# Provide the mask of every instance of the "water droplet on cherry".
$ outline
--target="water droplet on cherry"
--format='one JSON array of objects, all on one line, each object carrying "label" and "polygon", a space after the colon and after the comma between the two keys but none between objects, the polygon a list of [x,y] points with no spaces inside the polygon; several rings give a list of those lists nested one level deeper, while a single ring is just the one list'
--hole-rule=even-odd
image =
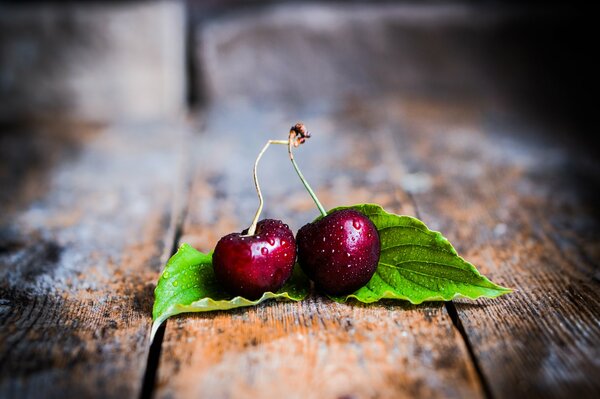
[{"label": "water droplet on cherry", "polygon": [[368,282],[375,271],[380,253],[380,244],[375,226],[365,215],[353,210],[340,210],[332,213],[317,221],[303,226],[297,234],[298,251],[298,262],[307,275],[325,292],[334,295],[351,293]]}]

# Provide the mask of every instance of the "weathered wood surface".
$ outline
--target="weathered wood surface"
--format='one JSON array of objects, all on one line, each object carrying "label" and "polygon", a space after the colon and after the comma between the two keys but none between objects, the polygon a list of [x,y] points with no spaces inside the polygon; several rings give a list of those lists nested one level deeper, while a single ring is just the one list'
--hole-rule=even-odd
[{"label": "weathered wood surface", "polygon": [[[253,397],[271,395],[299,397],[458,397],[486,395],[496,397],[595,397],[600,392],[599,375],[600,303],[598,276],[598,221],[593,201],[598,164],[581,149],[564,147],[549,134],[519,136],[510,131],[498,131],[505,125],[488,123],[479,105],[470,103],[450,105],[426,101],[387,101],[352,102],[338,112],[309,115],[305,120],[314,137],[296,152],[298,160],[327,207],[362,202],[379,202],[391,211],[418,215],[432,228],[443,231],[463,255],[494,280],[516,289],[515,293],[495,300],[459,301],[448,305],[451,313],[458,312],[457,326],[453,326],[446,308],[437,303],[415,307],[389,302],[372,306],[336,304],[315,294],[305,303],[272,303],[233,312],[178,317],[167,324],[158,371],[157,397]],[[209,251],[221,235],[245,228],[252,216],[256,203],[250,173],[253,158],[265,139],[281,137],[287,126],[276,114],[252,118],[238,109],[238,117],[252,121],[252,131],[239,133],[239,121],[231,119],[232,110],[218,109],[209,114],[207,126],[196,144],[198,159],[181,240]],[[260,166],[259,173],[266,197],[266,217],[283,218],[295,229],[315,216],[314,207],[287,164],[284,149],[275,147]],[[588,186],[571,179],[577,171]]]},{"label": "weathered wood surface", "polygon": [[[0,397],[134,397],[152,392],[158,398],[297,397],[321,398],[484,397],[600,397],[600,318],[598,180],[600,165],[590,149],[570,147],[566,137],[582,135],[571,127],[558,133],[548,127],[555,121],[540,101],[546,124],[522,118],[533,101],[526,95],[531,76],[515,72],[528,59],[512,48],[528,35],[502,36],[507,16],[466,7],[386,7],[331,7],[284,8],[217,21],[200,32],[200,80],[215,105],[207,111],[206,126],[181,149],[176,143],[180,129],[172,126],[102,127],[48,125],[0,138]],[[268,138],[284,138],[291,123],[303,119],[315,136],[297,152],[298,161],[327,207],[360,202],[377,202],[393,212],[415,215],[447,236],[461,253],[495,281],[516,288],[517,292],[499,299],[416,305],[388,301],[372,305],[336,304],[315,293],[302,303],[270,302],[252,308],[171,318],[147,362],[152,291],[160,267],[171,253],[175,236],[205,251],[212,249],[221,235],[247,227],[257,205],[250,173],[256,152]],[[283,148],[274,147],[264,158],[259,171],[267,205],[263,216],[284,219],[295,230],[318,214],[292,171]],[[192,150],[195,162],[181,174],[180,160]],[[186,215],[177,229],[172,216]],[[176,209],[183,193],[185,210]],[[181,187],[191,177],[189,191]],[[528,18],[516,19],[528,27]]]},{"label": "weathered wood surface", "polygon": [[600,232],[597,197],[600,187],[600,164],[581,148],[571,147],[553,138],[553,131],[548,128],[517,132],[510,130],[501,120],[493,123],[480,112],[456,113],[445,107],[426,107],[422,104],[409,107],[396,104],[397,126],[404,133],[393,140],[399,157],[412,169],[430,177],[430,189],[414,195],[417,211],[424,221],[443,231],[464,255],[492,277],[516,289],[515,293],[499,300],[480,300],[474,305],[466,301],[457,301],[456,306],[460,320],[494,397],[598,397],[600,390],[600,294],[599,264]]},{"label": "weathered wood surface", "polygon": [[[314,293],[305,304],[272,303],[232,312],[177,317],[167,323],[156,383],[157,397],[250,397],[282,395],[296,397],[570,397],[598,397],[600,322],[598,271],[600,239],[597,210],[598,164],[584,148],[572,148],[558,139],[582,134],[568,124],[563,132],[548,128],[561,119],[544,108],[544,119],[529,118],[533,103],[556,107],[556,98],[531,96],[538,93],[529,73],[506,74],[517,65],[528,65],[528,46],[518,47],[524,35],[506,35],[507,22],[517,32],[527,32],[527,19],[518,13],[498,13],[465,7],[431,8],[377,8],[283,7],[224,19],[199,31],[198,63],[205,75],[202,81],[215,105],[207,114],[207,123],[195,146],[197,162],[181,240],[209,251],[221,235],[247,227],[256,206],[250,173],[255,154],[267,138],[282,138],[289,125],[301,118],[315,135],[298,153],[299,162],[327,207],[362,202],[378,202],[391,211],[416,215],[451,239],[461,253],[495,281],[515,288],[517,293],[495,300],[463,301],[414,307],[388,302],[372,306],[335,304]],[[265,217],[283,218],[296,230],[317,214],[287,163],[285,152],[276,150],[261,163],[260,175],[267,199]],[[565,29],[551,22],[544,30]]]},{"label": "weathered wood surface", "polygon": [[[317,398],[482,397],[482,389],[465,345],[442,302],[413,307],[403,303],[386,302],[374,305],[338,304],[314,293],[309,299],[301,303],[275,302],[241,310],[178,317],[167,322],[158,371],[157,397],[176,397],[237,398],[268,397]],[[267,138],[286,138],[289,123],[269,114],[253,119],[252,128],[240,133],[239,127],[246,116],[238,107],[236,119],[232,119],[232,110],[218,110],[209,115],[206,128],[193,149],[197,163],[181,239],[205,251],[212,249],[219,237],[233,231],[241,231],[251,220],[257,205],[256,193],[253,189],[251,171],[254,157]],[[390,170],[379,162],[380,145],[386,145],[377,137],[364,136],[360,130],[346,130],[343,134],[331,128],[333,119],[321,121],[309,118],[306,122],[315,131],[315,138],[297,152],[298,159],[323,201],[328,205],[378,201],[392,211],[413,213],[411,201],[390,182]],[[316,216],[316,209],[293,172],[284,145],[270,148],[258,168],[266,202],[264,217],[281,218],[295,230]]]},{"label": "weathered wood surface", "polygon": [[139,395],[146,366],[153,287],[160,266],[172,249],[173,233],[170,223],[179,164],[178,130],[175,126],[99,127],[45,124],[20,131],[5,131],[0,137],[0,177],[2,185],[2,211],[0,229],[0,398],[135,397]]}]

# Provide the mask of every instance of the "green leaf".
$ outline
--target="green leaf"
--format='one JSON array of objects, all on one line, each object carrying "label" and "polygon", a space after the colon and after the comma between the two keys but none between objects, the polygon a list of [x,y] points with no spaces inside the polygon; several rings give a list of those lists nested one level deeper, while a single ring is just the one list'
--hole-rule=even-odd
[{"label": "green leaf", "polygon": [[265,292],[259,299],[251,300],[238,296],[232,297],[226,293],[218,283],[215,277],[212,265],[212,253],[205,254],[184,243],[169,260],[158,282],[155,292],[155,300],[153,310],[153,323],[151,335],[152,340],[158,328],[168,317],[187,312],[200,312],[218,310],[226,310],[241,307],[256,305],[266,300],[275,298],[299,301],[305,298],[308,292],[309,282],[298,266],[295,266],[292,276],[278,292]]},{"label": "green leaf", "polygon": [[379,232],[381,244],[381,256],[375,273],[367,284],[350,295],[331,297],[335,301],[344,302],[351,298],[366,303],[372,303],[384,298],[408,300],[415,305],[425,301],[450,300],[459,297],[474,299],[481,297],[494,298],[513,290],[495,284],[483,275],[470,263],[459,256],[449,241],[438,232],[429,230],[424,223],[414,217],[397,215],[386,212],[381,206],[373,204],[361,204],[352,206],[332,209],[329,213],[342,209],[353,209],[363,213],[373,222]]}]

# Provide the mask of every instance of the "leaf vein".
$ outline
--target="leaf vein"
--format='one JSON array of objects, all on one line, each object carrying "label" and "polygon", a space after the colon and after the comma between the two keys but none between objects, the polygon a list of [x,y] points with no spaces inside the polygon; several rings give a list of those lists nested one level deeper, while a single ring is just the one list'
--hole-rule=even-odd
[{"label": "leaf vein", "polygon": [[407,225],[393,225],[391,226],[387,226],[379,228],[378,229],[379,232],[384,231],[390,229],[412,229],[418,231],[427,235],[428,236],[432,235],[430,233],[436,234],[434,231],[426,229],[422,229],[415,226]]},{"label": "leaf vein", "polygon": [[466,270],[458,266],[450,265],[452,264],[430,261],[414,260],[410,259],[398,262],[395,265],[389,264],[386,262],[379,262],[381,263],[389,265],[392,267],[398,267],[398,265],[409,263],[416,263],[436,265],[443,266],[461,271],[466,272],[470,272],[474,273],[477,277],[482,277],[473,266],[469,263],[460,258],[461,261],[475,270]]},{"label": "leaf vein", "polygon": [[381,252],[390,250],[399,247],[408,247],[406,246],[415,247],[420,247],[429,249],[434,251],[443,252],[448,254],[455,255],[456,254],[446,249],[427,245],[412,243],[405,243],[403,244],[399,244],[391,246],[384,248],[381,249]]},{"label": "leaf vein", "polygon": [[[378,264],[393,268],[397,270],[402,270],[411,273],[418,274],[423,276],[430,277],[447,280],[459,284],[469,285],[473,286],[498,291],[504,291],[493,286],[485,286],[478,284],[456,280],[448,277],[429,274],[409,269],[401,268],[394,265],[389,264],[381,262]],[[427,263],[426,261],[422,263]],[[483,276],[478,276],[481,277]]]}]

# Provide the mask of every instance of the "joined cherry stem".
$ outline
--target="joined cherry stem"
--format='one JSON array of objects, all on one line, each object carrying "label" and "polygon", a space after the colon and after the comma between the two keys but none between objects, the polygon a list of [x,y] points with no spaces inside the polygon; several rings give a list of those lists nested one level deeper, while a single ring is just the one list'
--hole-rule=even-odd
[{"label": "joined cherry stem", "polygon": [[296,132],[292,129],[287,140],[268,140],[259,153],[255,161],[253,171],[253,177],[255,186],[259,201],[259,205],[252,222],[245,236],[252,236],[255,234],[258,221],[263,209],[264,201],[258,179],[257,170],[259,162],[263,155],[271,144],[287,145],[289,158],[298,176],[319,210],[322,216],[326,216],[327,212],[318,199],[316,195],[303,175],[294,158],[292,148],[300,145],[305,139],[299,140]]},{"label": "joined cherry stem", "polygon": [[327,212],[319,200],[300,170],[294,158],[293,154],[292,149],[295,145],[295,133],[291,130],[288,142],[288,152],[290,160],[296,172],[304,186],[315,203],[318,209],[322,216],[327,216]]}]

